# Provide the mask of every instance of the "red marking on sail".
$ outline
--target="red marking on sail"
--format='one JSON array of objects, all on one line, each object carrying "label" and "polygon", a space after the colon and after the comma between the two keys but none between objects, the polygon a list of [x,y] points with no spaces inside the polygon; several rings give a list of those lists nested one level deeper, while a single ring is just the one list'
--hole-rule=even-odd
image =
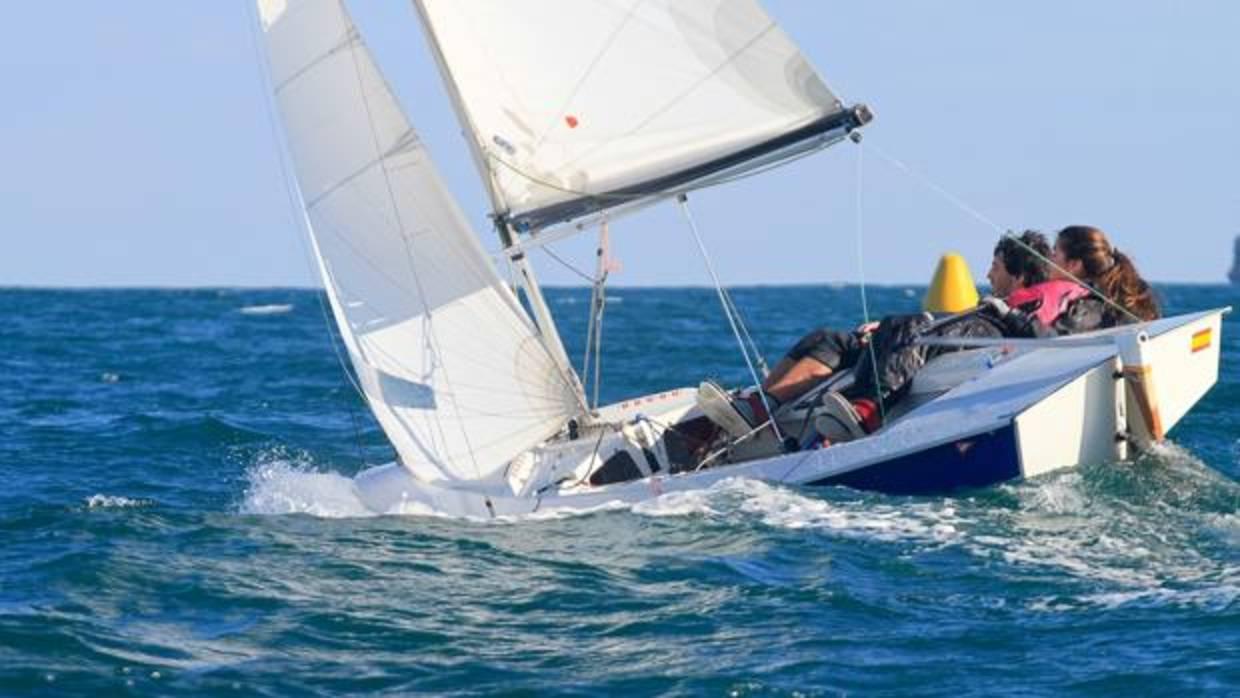
[{"label": "red marking on sail", "polygon": [[565,122],[569,128],[575,128],[579,125],[579,121],[576,116],[571,115],[565,115]]}]

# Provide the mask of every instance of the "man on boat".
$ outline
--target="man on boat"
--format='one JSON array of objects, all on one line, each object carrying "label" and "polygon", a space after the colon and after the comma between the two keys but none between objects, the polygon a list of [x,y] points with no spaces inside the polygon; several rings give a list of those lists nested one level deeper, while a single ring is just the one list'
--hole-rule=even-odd
[{"label": "man on boat", "polygon": [[818,422],[825,420],[832,441],[856,439],[880,427],[883,412],[904,394],[915,374],[927,360],[950,349],[926,347],[914,343],[921,336],[958,337],[1034,337],[1055,334],[1051,329],[1061,313],[1073,302],[1090,292],[1073,281],[1049,278],[1047,261],[1052,252],[1043,234],[1030,230],[1017,237],[1005,234],[995,246],[988,276],[993,294],[971,311],[937,319],[928,314],[890,316],[848,332],[822,328],[805,335],[779,362],[758,391],[733,397],[708,380],[699,387],[699,404],[710,419],[736,437],[767,421],[769,412],[797,399],[838,371],[853,368],[854,383],[842,391],[824,393]]}]

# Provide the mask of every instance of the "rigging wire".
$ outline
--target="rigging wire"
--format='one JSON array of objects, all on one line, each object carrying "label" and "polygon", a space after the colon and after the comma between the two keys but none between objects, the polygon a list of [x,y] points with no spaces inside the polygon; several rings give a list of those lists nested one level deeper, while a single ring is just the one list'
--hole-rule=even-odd
[{"label": "rigging wire", "polygon": [[1020,247],[1070,280],[1087,289],[1090,293],[1136,322],[1143,322],[1142,318],[1081,279],[1022,241],[1019,237],[1010,230],[999,225],[929,178],[897,158],[887,154],[879,148],[871,146],[875,153],[891,165],[909,176],[940,196],[963,212],[996,231],[1003,237],[1011,240]]},{"label": "rigging wire", "polygon": [[768,399],[761,387],[762,382],[755,367],[741,334],[737,321],[731,310],[725,291],[693,218],[685,194],[681,194],[678,198],[680,208],[687,222],[720,298],[724,313],[730,325],[752,379],[758,395],[769,417],[770,423],[777,439],[782,442],[783,436],[776,421]]},{"label": "rigging wire", "polygon": [[593,383],[593,401],[585,407],[597,410],[601,368],[601,343],[602,305],[606,303],[604,286],[607,278],[607,270],[601,268],[597,276],[590,276],[561,257],[547,246],[541,246],[541,250],[566,269],[585,281],[591,283],[591,295],[587,335],[581,372],[582,380],[586,381],[590,375],[590,362],[593,353],[595,364]]},{"label": "rigging wire", "polygon": [[606,282],[610,271],[609,248],[609,224],[604,220],[600,227],[598,245],[596,251],[596,275],[592,280],[588,325],[583,361],[582,376],[588,378],[590,374],[591,357],[593,354],[594,366],[592,387],[593,399],[592,409],[597,410],[599,403],[599,394],[601,382],[601,364],[602,324],[606,303]]},{"label": "rigging wire", "polygon": [[609,246],[607,235],[607,221],[603,220],[600,229],[600,241],[596,253],[598,260],[598,266],[595,276],[590,276],[558,255],[547,244],[539,248],[566,269],[591,285],[591,295],[587,333],[581,372],[583,380],[589,378],[592,356],[594,361],[592,385],[593,401],[587,407],[597,410],[599,403],[599,393],[601,382],[601,347],[602,317],[605,309],[606,299],[605,287],[610,271],[607,257]]},{"label": "rigging wire", "polygon": [[[868,326],[871,322],[869,312],[864,257],[864,169],[864,148],[861,140],[857,139],[855,179],[855,218],[856,248],[860,294],[864,324]],[[882,422],[887,422],[875,347],[873,337],[867,337],[865,341],[869,355],[874,380],[875,396]]]},{"label": "rigging wire", "polygon": [[554,252],[547,246],[542,246],[540,249],[548,255],[552,259],[558,263],[566,269],[580,278],[592,284],[596,283],[597,279],[589,275],[577,268]]},{"label": "rigging wire", "polygon": [[[591,356],[595,347],[596,317],[599,299],[599,287],[596,283],[592,286],[588,320],[587,333],[583,355],[581,374],[584,381],[589,380],[590,372]],[[592,403],[592,409],[597,409],[597,398]]]},{"label": "rigging wire", "polygon": [[597,411],[599,404],[599,396],[601,384],[601,357],[603,317],[606,307],[605,276],[600,280],[595,308],[593,312],[594,366],[594,374],[592,380],[592,396],[593,408]]},{"label": "rigging wire", "polygon": [[760,349],[750,333],[745,322],[742,314],[736,305],[730,293],[727,289],[723,289],[724,296],[726,302],[737,319],[737,323],[747,343],[755,361],[760,374],[765,379],[769,374],[769,367]]},{"label": "rigging wire", "polygon": [[[294,184],[282,143],[283,139],[275,114],[274,101],[275,88],[271,75],[272,70],[267,52],[262,48],[262,40],[258,33],[261,22],[255,3],[247,3],[247,23],[259,73],[260,91],[276,157],[293,221],[301,219],[306,227],[304,234],[295,235],[303,254],[303,259],[313,276],[318,276],[325,284],[327,280],[317,273],[317,266],[306,240],[311,232],[299,191]],[[367,404],[367,398],[344,358],[336,339],[336,329],[324,302],[325,289],[314,293],[327,334],[328,342],[346,381],[363,403]],[[348,406],[359,458],[364,461],[364,451],[361,432],[354,402],[349,401]]]},{"label": "rigging wire", "polygon": [[607,303],[606,290],[606,284],[610,273],[613,269],[610,254],[610,234],[608,221],[604,220],[600,228],[600,239],[597,257],[597,304],[593,309],[594,337],[594,356],[593,397],[594,408],[598,409],[601,384],[602,339],[603,319]]}]

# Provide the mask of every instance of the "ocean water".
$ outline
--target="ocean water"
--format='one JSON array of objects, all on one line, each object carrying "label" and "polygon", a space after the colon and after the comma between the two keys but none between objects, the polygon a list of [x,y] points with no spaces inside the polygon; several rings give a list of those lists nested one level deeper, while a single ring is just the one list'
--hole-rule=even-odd
[{"label": "ocean water", "polygon": [[[734,479],[707,490],[584,515],[492,522],[413,516],[369,517],[351,492],[349,478],[366,465],[390,460],[391,449],[342,376],[316,292],[295,290],[91,291],[0,290],[0,695],[162,695],[651,694],[743,696],[814,695],[1237,695],[1240,681],[1240,322],[1226,319],[1221,381],[1158,451],[1118,465],[1101,463],[1024,482],[944,497],[889,497],[835,488],[799,489]],[[606,316],[603,399],[611,400],[695,382],[707,375],[739,383],[747,375],[711,290],[612,290]],[[856,287],[742,288],[734,296],[769,359],[817,323],[853,324],[861,315]],[[588,291],[553,288],[548,295],[574,357],[581,355]],[[1240,294],[1228,287],[1174,286],[1160,289],[1171,312],[1236,303]],[[876,288],[869,297],[875,314],[916,308],[918,288]]]}]

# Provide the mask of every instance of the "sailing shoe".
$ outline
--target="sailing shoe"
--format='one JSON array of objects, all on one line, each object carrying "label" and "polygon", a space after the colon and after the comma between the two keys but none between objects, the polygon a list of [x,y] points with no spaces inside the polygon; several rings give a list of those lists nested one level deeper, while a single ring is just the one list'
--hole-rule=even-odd
[{"label": "sailing shoe", "polygon": [[863,426],[861,416],[850,402],[838,393],[829,391],[821,397],[822,405],[818,410],[814,423],[815,431],[824,439],[831,443],[847,442],[866,436],[867,432]]},{"label": "sailing shoe", "polygon": [[702,382],[699,386],[696,398],[697,405],[711,422],[719,426],[733,438],[740,438],[750,433],[760,424],[767,421],[768,416],[760,396],[755,393],[745,397],[736,397],[730,394],[714,381],[707,380]]}]

